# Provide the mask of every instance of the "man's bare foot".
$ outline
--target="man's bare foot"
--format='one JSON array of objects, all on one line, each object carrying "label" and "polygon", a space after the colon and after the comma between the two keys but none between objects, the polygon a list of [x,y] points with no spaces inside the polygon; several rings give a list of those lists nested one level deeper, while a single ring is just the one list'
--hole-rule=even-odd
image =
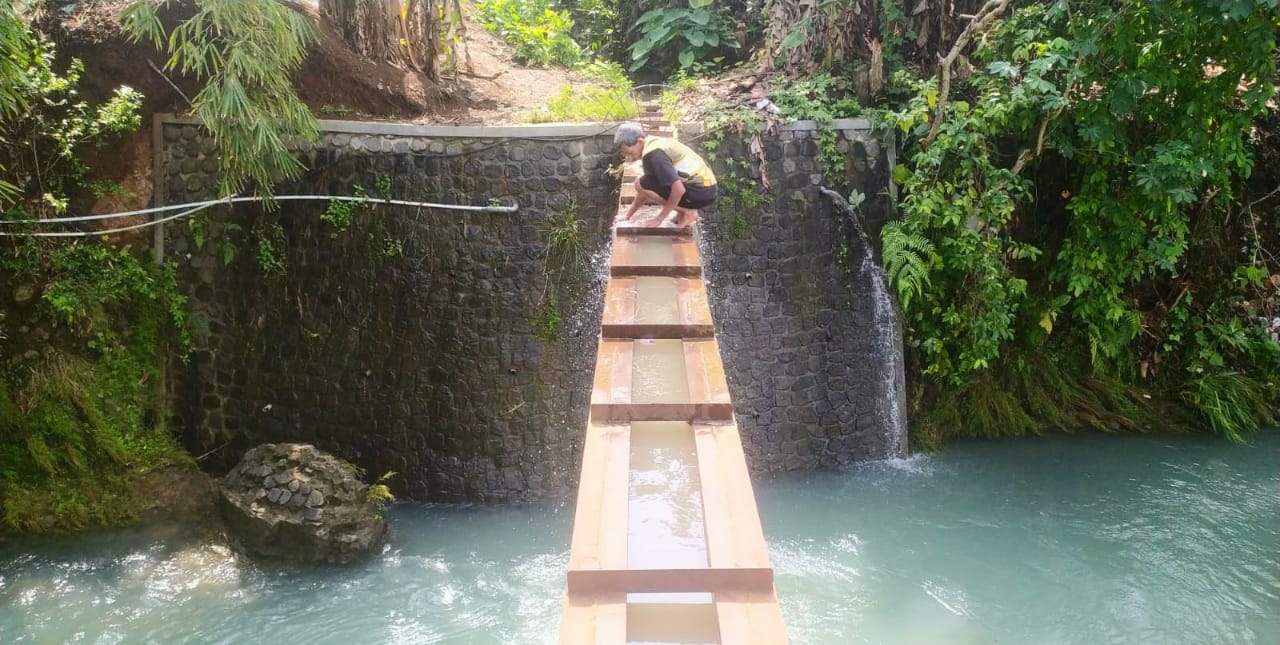
[{"label": "man's bare foot", "polygon": [[645,221],[644,226],[649,227],[661,227],[666,220],[665,218],[654,217]]},{"label": "man's bare foot", "polygon": [[682,214],[676,219],[675,226],[678,228],[685,228],[690,226],[697,221],[699,215],[698,211],[694,210]]}]

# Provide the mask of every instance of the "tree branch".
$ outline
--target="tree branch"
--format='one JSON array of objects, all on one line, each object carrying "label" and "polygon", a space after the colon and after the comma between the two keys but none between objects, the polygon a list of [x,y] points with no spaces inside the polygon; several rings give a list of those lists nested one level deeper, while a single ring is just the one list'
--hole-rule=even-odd
[{"label": "tree branch", "polygon": [[921,146],[927,148],[936,138],[943,118],[951,83],[951,68],[961,53],[965,49],[975,36],[989,28],[997,17],[1008,7],[1009,0],[987,0],[969,24],[959,36],[946,56],[939,61],[939,88],[935,116],[928,135]]},{"label": "tree branch", "polygon": [[189,107],[193,105],[191,99],[160,69],[149,59],[147,59],[147,64],[152,70],[169,84],[188,105]]},{"label": "tree branch", "polygon": [[1039,157],[1042,154],[1047,128],[1051,121],[1061,114],[1063,108],[1059,108],[1052,113],[1047,115],[1042,119],[1038,128],[1036,143],[1034,149],[1026,149],[1021,152],[1011,171],[1013,175],[1018,175],[1022,170],[1027,162]]}]

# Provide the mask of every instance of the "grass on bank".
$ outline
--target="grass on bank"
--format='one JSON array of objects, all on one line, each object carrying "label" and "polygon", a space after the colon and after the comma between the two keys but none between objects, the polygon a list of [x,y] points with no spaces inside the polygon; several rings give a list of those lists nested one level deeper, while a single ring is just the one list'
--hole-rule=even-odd
[{"label": "grass on bank", "polygon": [[1238,443],[1249,432],[1277,423],[1275,385],[1248,375],[1231,372],[1208,374],[1190,380],[1180,392],[1172,393],[1141,387],[1119,376],[1091,372],[1087,360],[1075,360],[1066,352],[1012,358],[1003,369],[993,369],[976,375],[962,385],[945,388],[933,394],[932,400],[916,406],[926,411],[914,420],[910,438],[913,450],[937,451],[948,439],[963,438],[992,439],[1091,429],[1112,432],[1211,432]]},{"label": "grass on bank", "polygon": [[546,108],[531,113],[526,119],[531,123],[577,122],[602,122],[623,121],[635,118],[639,112],[638,104],[631,91],[633,86],[620,65],[614,63],[594,62],[578,68],[580,72],[595,84],[591,85],[564,85],[557,96],[552,99]]}]

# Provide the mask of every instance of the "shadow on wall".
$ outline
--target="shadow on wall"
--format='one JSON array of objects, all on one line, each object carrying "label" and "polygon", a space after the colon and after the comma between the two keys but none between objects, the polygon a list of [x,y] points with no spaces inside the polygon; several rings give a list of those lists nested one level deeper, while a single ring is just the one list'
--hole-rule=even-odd
[{"label": "shadow on wall", "polygon": [[[175,421],[195,454],[213,451],[209,468],[229,468],[246,448],[268,441],[306,441],[364,467],[372,476],[397,470],[397,494],[419,500],[501,502],[567,494],[574,487],[590,393],[596,337],[603,306],[603,264],[619,185],[605,173],[615,156],[610,135],[593,128],[446,129],[384,124],[355,124],[362,132],[327,132],[320,145],[299,150],[313,170],[288,191],[307,194],[372,194],[409,200],[485,204],[492,198],[522,205],[516,214],[472,213],[385,206],[350,213],[316,204],[285,203],[270,213],[254,206],[223,209],[189,226],[167,226],[168,249],[190,291],[199,345],[189,364],[174,367]],[[216,168],[203,132],[188,122],[163,124],[160,151],[168,204],[208,197]],[[548,280],[546,233],[575,211],[586,263]]]},{"label": "shadow on wall", "polygon": [[[859,210],[872,240],[890,215],[892,187],[889,174],[893,153],[873,137],[866,120],[837,121],[837,148],[846,158],[845,168],[832,180],[822,168],[816,124],[801,122],[784,127],[777,137],[764,139],[765,168],[773,188],[769,194],[759,194],[759,165],[734,161],[754,159],[745,140],[728,135],[718,143],[714,165],[724,195],[716,207],[703,212],[700,240],[716,332],[748,459],[754,471],[779,471],[833,466],[905,455],[905,392],[901,326],[871,248],[846,218],[818,188],[825,183],[847,194],[853,188],[868,197]],[[682,128],[684,137],[697,137],[698,129]]]}]

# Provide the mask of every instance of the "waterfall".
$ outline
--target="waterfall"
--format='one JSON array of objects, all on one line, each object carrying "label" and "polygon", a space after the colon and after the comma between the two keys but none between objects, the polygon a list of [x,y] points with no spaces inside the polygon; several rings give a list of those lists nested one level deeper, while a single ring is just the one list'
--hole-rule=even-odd
[{"label": "waterfall", "polygon": [[875,335],[876,348],[874,356],[882,359],[881,383],[886,400],[884,409],[876,411],[884,425],[884,436],[887,449],[886,458],[900,458],[906,455],[906,410],[905,375],[901,324],[887,286],[887,276],[883,268],[873,257],[872,247],[855,211],[848,206],[844,196],[821,185],[818,189],[831,199],[842,212],[863,247],[862,259],[858,272],[863,284],[870,285],[873,308],[873,325],[881,332]]}]

